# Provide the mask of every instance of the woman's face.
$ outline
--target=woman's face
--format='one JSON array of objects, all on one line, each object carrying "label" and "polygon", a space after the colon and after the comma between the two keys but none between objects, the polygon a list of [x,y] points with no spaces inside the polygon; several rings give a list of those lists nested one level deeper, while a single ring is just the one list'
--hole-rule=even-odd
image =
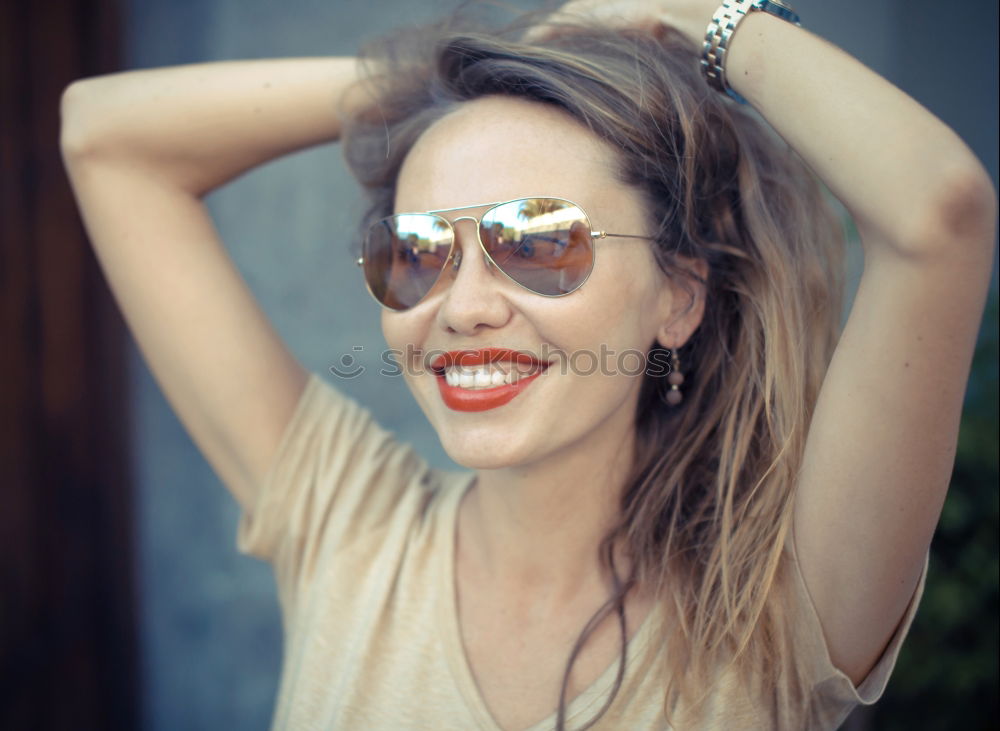
[{"label": "woman's face", "polygon": [[[472,469],[514,468],[565,456],[594,444],[624,444],[631,434],[643,366],[639,359],[657,339],[669,338],[673,309],[683,310],[690,300],[682,293],[674,294],[655,262],[647,241],[631,237],[596,240],[596,262],[590,278],[577,291],[563,297],[546,298],[520,287],[490,265],[479,245],[476,224],[469,219],[454,223],[462,259],[457,269],[448,268],[430,293],[412,309],[402,312],[383,311],[382,325],[389,347],[402,352],[407,381],[451,458]],[[488,97],[465,104],[432,126],[418,141],[405,161],[398,180],[396,212],[421,212],[539,195],[564,198],[577,203],[589,216],[595,230],[642,235],[649,233],[641,196],[615,178],[612,149],[562,111],[546,105],[504,97]],[[513,398],[492,398],[481,384],[471,398],[479,410],[468,410],[467,394],[427,367],[429,354],[501,347],[529,353],[550,365],[546,368],[498,363],[496,371],[520,371],[507,380],[524,379]],[[481,215],[486,207],[442,214],[451,219]],[[682,322],[677,337],[687,339]]]}]

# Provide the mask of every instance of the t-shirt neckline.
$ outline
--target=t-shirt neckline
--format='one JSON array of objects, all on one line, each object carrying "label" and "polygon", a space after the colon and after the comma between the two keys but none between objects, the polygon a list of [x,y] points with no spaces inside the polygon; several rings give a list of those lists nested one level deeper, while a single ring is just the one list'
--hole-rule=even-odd
[{"label": "t-shirt neckline", "polygon": [[[466,655],[459,625],[455,573],[458,509],[464,496],[476,482],[473,473],[464,483],[451,490],[450,501],[442,512],[442,519],[438,526],[437,540],[445,542],[444,550],[440,551],[442,563],[437,594],[439,598],[439,624],[448,664],[456,684],[466,706],[481,727],[493,731],[503,731],[489,710],[476,683]],[[605,703],[618,671],[619,661],[617,656],[609,667],[589,686],[568,704],[566,711],[566,722],[573,720],[590,709],[593,714]],[[628,644],[628,655],[622,683],[623,688],[630,678],[632,666],[646,645],[656,609],[654,605]],[[555,710],[549,715],[524,731],[546,731],[555,727],[556,714]]]}]

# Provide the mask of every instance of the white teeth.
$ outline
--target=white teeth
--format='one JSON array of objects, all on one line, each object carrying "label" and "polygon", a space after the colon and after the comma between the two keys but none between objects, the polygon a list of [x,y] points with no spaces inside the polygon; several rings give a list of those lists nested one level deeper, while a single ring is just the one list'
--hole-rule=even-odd
[{"label": "white teeth", "polygon": [[470,389],[479,389],[492,388],[516,382],[523,375],[517,367],[505,362],[504,364],[493,364],[471,367],[455,366],[446,368],[444,374],[446,382],[449,386]]}]

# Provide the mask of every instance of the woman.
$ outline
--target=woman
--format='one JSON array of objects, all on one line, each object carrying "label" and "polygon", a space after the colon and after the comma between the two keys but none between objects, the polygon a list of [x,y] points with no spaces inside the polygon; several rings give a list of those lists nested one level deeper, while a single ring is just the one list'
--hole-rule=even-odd
[{"label": "woman", "polygon": [[[72,85],[64,99],[66,160],[95,248],[144,354],[188,430],[246,511],[240,546],[275,564],[288,638],[277,728],[450,728],[660,728],[833,728],[855,704],[878,698],[919,599],[927,547],[947,488],[964,385],[992,262],[995,193],[980,166],[953,133],[885,81],[800,28],[775,4],[570,3],[558,19],[490,34],[451,30],[388,42],[362,85],[350,58],[223,64],[118,75]],[[198,198],[246,169],[286,152],[344,136],[347,155],[373,198],[361,260],[367,283],[384,310],[383,329],[417,399],[450,455],[472,474],[439,474],[373,424],[364,411],[303,370],[267,324],[221,248]],[[848,208],[864,241],[866,266],[857,297],[839,340],[839,251],[835,225],[802,160]],[[786,150],[719,88],[746,98],[796,153]],[[706,83],[696,62],[708,23],[712,40],[705,55]],[[585,368],[586,357],[607,354],[610,367]],[[638,371],[625,367],[632,352],[648,359]]]}]

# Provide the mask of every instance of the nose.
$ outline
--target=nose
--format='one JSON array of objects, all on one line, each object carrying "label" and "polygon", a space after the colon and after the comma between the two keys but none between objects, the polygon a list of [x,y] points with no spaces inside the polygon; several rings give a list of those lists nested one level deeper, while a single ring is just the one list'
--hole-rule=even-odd
[{"label": "nose", "polygon": [[477,221],[470,218],[453,220],[456,239],[456,249],[452,263],[448,266],[445,276],[451,279],[437,314],[438,324],[448,331],[463,335],[475,335],[484,329],[502,327],[511,317],[511,307],[501,290],[501,277],[487,257],[480,243]]}]

